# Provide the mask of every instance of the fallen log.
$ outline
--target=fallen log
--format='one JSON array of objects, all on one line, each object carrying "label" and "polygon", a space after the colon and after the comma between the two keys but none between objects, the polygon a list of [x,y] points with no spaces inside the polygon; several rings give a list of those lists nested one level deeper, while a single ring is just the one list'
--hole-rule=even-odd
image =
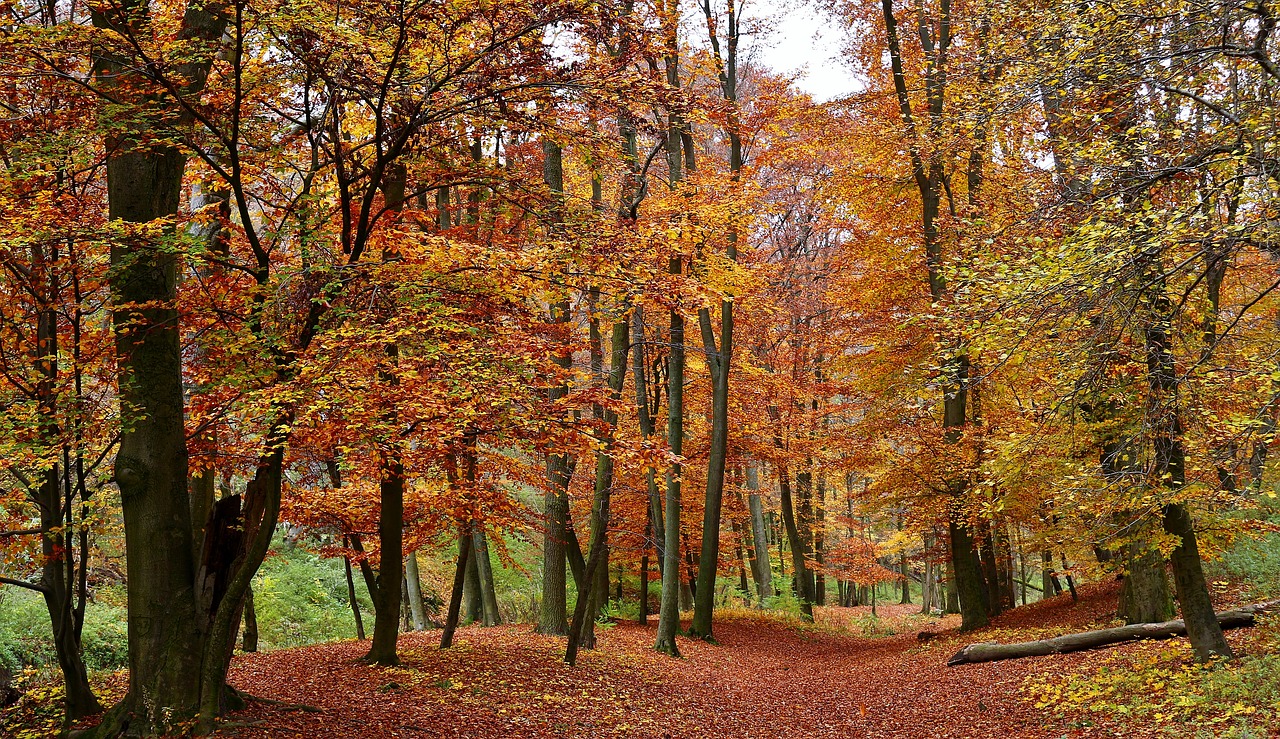
[{"label": "fallen log", "polygon": [[[1157,623],[1136,624],[1065,635],[1041,640],[1009,644],[990,642],[977,643],[964,647],[947,661],[948,666],[1066,653],[1100,648],[1116,644],[1140,640],[1173,638],[1185,634],[1186,628],[1183,619]],[[1216,616],[1223,630],[1254,626],[1256,614],[1280,607],[1280,599],[1220,612]]]}]

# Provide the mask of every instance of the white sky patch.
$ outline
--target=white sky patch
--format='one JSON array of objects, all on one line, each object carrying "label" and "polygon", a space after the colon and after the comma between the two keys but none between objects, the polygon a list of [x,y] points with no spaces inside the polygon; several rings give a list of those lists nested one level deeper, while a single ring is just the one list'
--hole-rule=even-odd
[{"label": "white sky patch", "polygon": [[819,101],[827,101],[860,91],[864,87],[846,63],[841,44],[845,31],[842,22],[812,0],[747,0],[744,10],[745,21],[759,18],[771,20],[769,30],[751,39],[749,53],[753,59],[774,70],[786,74],[795,74],[797,86]]}]

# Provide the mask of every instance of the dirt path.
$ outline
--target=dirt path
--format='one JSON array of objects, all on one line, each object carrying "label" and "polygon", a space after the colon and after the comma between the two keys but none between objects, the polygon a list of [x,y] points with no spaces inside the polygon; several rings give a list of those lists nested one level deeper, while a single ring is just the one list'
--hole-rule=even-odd
[{"label": "dirt path", "polygon": [[[436,649],[437,632],[403,636],[400,668],[373,668],[356,662],[368,645],[351,642],[247,656],[235,661],[231,683],[257,696],[320,708],[314,713],[258,703],[230,719],[241,724],[219,733],[239,737],[674,737],[1062,737],[1065,728],[1017,697],[1020,685],[1030,670],[1062,669],[1086,657],[1074,655],[947,668],[944,662],[966,638],[948,634],[920,645],[914,633],[877,639],[822,633],[768,621],[738,619],[717,624],[718,646],[681,639],[684,660],[671,660],[653,652],[654,628],[625,623],[600,632],[600,649],[585,654],[575,669],[561,664],[562,639],[536,636],[528,626],[461,629],[457,648],[443,652]],[[1097,616],[1090,598],[1075,606],[1062,602],[1017,614],[1017,620],[1069,626]]]}]

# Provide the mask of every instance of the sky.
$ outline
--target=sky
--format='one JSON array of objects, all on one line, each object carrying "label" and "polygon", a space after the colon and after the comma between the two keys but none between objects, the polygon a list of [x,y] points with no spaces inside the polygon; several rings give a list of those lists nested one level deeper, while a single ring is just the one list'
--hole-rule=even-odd
[{"label": "sky", "polygon": [[856,92],[860,86],[851,71],[842,61],[843,55],[840,49],[843,30],[840,23],[811,0],[747,0],[745,18],[764,17],[774,19],[769,32],[752,40],[750,53],[770,68],[783,73],[800,73],[797,86],[821,102]]}]

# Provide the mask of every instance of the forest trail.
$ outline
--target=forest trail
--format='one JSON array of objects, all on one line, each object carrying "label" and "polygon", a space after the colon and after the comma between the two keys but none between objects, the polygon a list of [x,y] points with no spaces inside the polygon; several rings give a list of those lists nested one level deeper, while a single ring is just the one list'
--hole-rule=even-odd
[{"label": "forest trail", "polygon": [[[1019,696],[1020,684],[1033,669],[1027,659],[950,668],[944,662],[960,646],[975,640],[1009,638],[1014,629],[1071,630],[1095,621],[1115,604],[1111,587],[1090,588],[1078,605],[1063,597],[1012,612],[990,629],[963,636],[949,630],[921,644],[915,632],[869,638],[771,620],[736,617],[717,622],[718,646],[681,638],[682,661],[671,660],[652,651],[656,618],[646,627],[624,622],[599,632],[600,649],[583,654],[576,669],[561,664],[562,639],[534,635],[528,625],[461,629],[455,649],[438,651],[438,631],[409,634],[401,637],[401,668],[374,668],[357,663],[368,644],[349,642],[246,656],[234,662],[232,684],[256,696],[323,709],[319,713],[256,702],[219,735],[249,738],[318,737],[833,737],[1059,737],[1072,731]],[[1087,653],[1038,659],[1033,671],[1063,669],[1092,657]],[[820,621],[836,621],[867,609],[826,609]],[[915,607],[889,605],[882,610],[904,612]]]}]

